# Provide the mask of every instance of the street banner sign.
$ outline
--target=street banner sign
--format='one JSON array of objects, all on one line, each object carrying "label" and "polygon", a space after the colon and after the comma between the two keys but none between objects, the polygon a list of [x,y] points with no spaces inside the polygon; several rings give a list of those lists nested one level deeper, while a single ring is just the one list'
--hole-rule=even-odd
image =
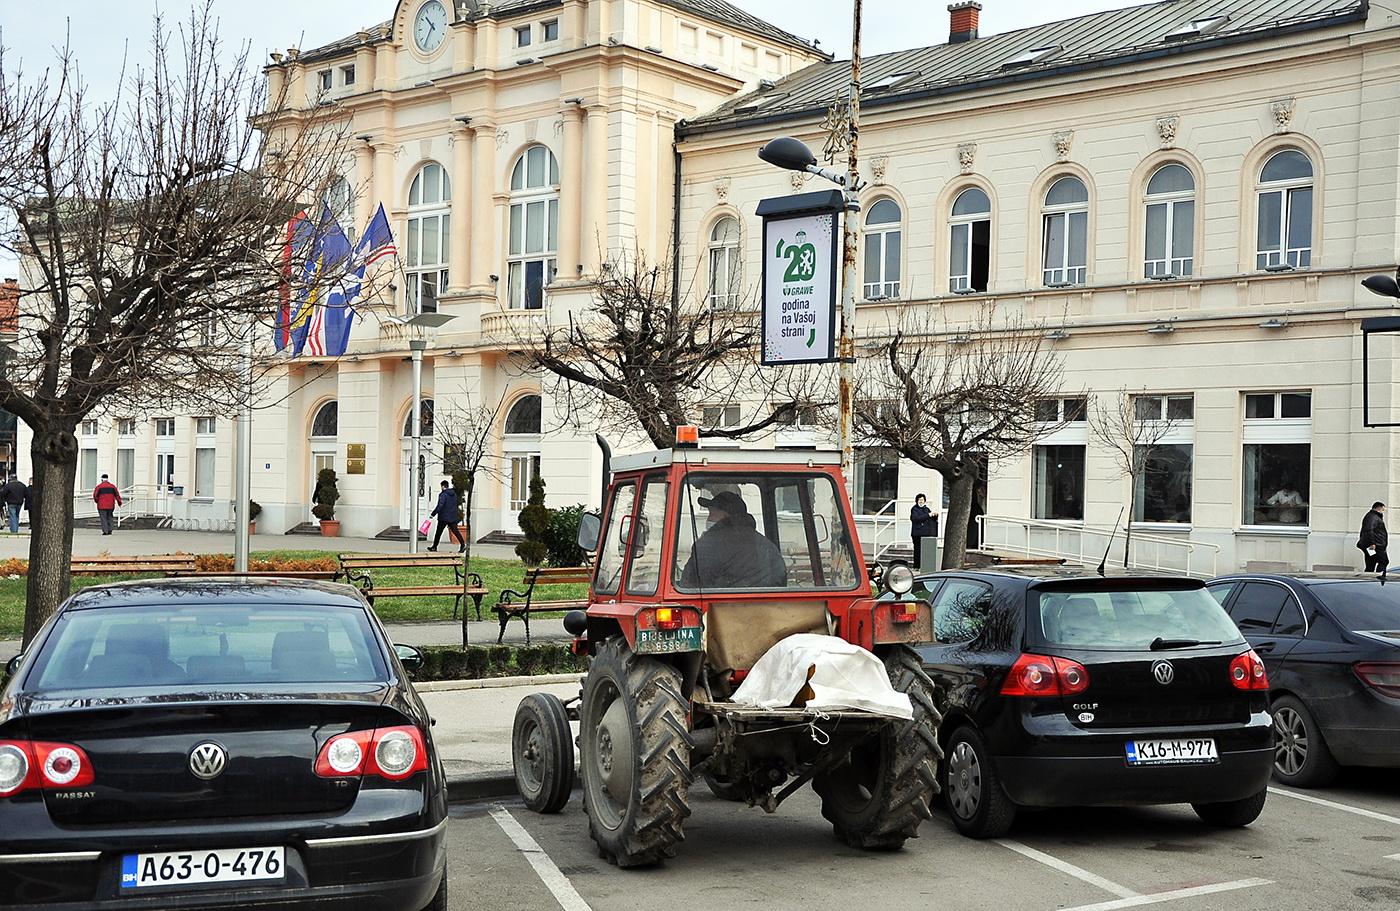
[{"label": "street banner sign", "polygon": [[840,254],[840,214],[844,203],[839,190],[763,200],[756,211],[763,219],[762,364],[775,365],[829,362],[836,359],[837,265]]}]

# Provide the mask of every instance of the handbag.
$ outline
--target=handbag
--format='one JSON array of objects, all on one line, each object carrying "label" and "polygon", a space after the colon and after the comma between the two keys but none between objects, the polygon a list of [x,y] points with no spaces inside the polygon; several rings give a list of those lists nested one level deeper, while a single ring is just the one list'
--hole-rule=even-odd
[{"label": "handbag", "polygon": [[419,533],[424,536],[428,535],[432,525],[432,520],[430,516],[429,518],[424,518],[418,527]]}]

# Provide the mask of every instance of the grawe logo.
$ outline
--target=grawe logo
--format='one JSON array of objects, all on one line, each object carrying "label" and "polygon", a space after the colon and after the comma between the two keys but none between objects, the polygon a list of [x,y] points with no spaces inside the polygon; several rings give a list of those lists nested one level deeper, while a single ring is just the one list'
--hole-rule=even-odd
[{"label": "grawe logo", "polygon": [[799,231],[795,237],[796,242],[786,246],[781,238],[777,241],[776,256],[781,259],[786,258],[789,262],[784,274],[784,282],[803,282],[810,281],[815,277],[817,252],[814,245],[805,241],[806,231]]}]

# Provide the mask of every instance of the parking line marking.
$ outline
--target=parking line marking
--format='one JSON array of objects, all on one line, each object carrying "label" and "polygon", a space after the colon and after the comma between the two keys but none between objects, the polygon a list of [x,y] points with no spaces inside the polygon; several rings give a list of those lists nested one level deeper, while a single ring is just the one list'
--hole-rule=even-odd
[{"label": "parking line marking", "polygon": [[1394,860],[1400,861],[1400,853],[1387,856],[1385,859]]},{"label": "parking line marking", "polygon": [[1140,893],[1079,867],[1018,842],[999,838],[996,843],[1023,856],[1116,895],[1121,899],[1131,899],[1141,897]]},{"label": "parking line marking", "polygon": [[1400,817],[1393,816],[1362,808],[1336,802],[1272,786],[1267,789],[1271,793],[1339,810],[1360,816],[1395,825],[1400,825]]},{"label": "parking line marking", "polygon": [[1075,907],[1064,911],[1113,911],[1182,899],[1272,884],[1272,880],[1262,879],[1245,879],[1234,881],[1186,888],[1153,894],[1139,895],[1094,904]]},{"label": "parking line marking", "polygon": [[567,878],[537,842],[504,807],[495,807],[489,813],[524,856],[564,911],[592,911],[591,907],[578,893]]}]

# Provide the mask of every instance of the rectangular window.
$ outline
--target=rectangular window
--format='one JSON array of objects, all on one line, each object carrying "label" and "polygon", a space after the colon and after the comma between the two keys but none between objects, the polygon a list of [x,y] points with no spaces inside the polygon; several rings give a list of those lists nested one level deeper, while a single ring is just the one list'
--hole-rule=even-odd
[{"label": "rectangular window", "polygon": [[1295,391],[1245,395],[1242,463],[1242,523],[1247,526],[1307,528],[1310,523],[1311,433],[1311,392]]},{"label": "rectangular window", "polygon": [[216,450],[211,447],[200,447],[195,450],[195,483],[194,496],[198,498],[212,498],[214,494],[214,487],[216,456]]},{"label": "rectangular window", "polygon": [[739,426],[741,418],[741,410],[739,405],[735,404],[702,406],[702,423],[707,428],[729,429]]},{"label": "rectangular window", "polygon": [[1034,450],[1034,480],[1033,485],[1034,517],[1038,519],[1082,521],[1084,513],[1085,457],[1086,447],[1082,445],[1035,445]]},{"label": "rectangular window", "polygon": [[855,487],[856,495],[855,512],[859,515],[874,515],[885,509],[891,501],[898,499],[898,481],[899,457],[893,449],[882,447],[857,448],[855,455]]},{"label": "rectangular window", "polygon": [[136,432],[136,421],[132,418],[122,418],[117,421],[118,434],[123,437],[134,436]]},{"label": "rectangular window", "polygon": [[954,224],[951,228],[950,291],[954,293],[965,292],[983,292],[987,291],[990,266],[990,220],[980,220],[967,223]]},{"label": "rectangular window", "polygon": [[212,417],[196,417],[196,433],[200,435],[209,435],[216,433],[216,418]]},{"label": "rectangular window", "polygon": [[558,198],[549,198],[512,204],[509,211],[509,224],[507,290],[509,306],[514,309],[542,309],[544,288],[554,280],[557,270]]},{"label": "rectangular window", "polygon": [[80,453],[80,489],[89,491],[95,487],[98,479],[97,462],[98,452],[97,448],[83,448]]},{"label": "rectangular window", "polygon": [[155,433],[157,437],[168,436],[175,436],[175,422],[173,418],[155,418]]},{"label": "rectangular window", "polygon": [[1257,226],[1258,248],[1256,265],[1257,269],[1306,268],[1310,266],[1313,195],[1312,186],[1264,191],[1258,194],[1258,221]]},{"label": "rectangular window", "polygon": [[1144,271],[1145,277],[1156,278],[1188,276],[1193,274],[1194,220],[1194,200],[1186,199],[1154,203],[1147,206],[1146,217],[1147,221]]},{"label": "rectangular window", "polygon": [[890,299],[897,299],[900,295],[900,278],[902,239],[902,231],[896,230],[870,231],[865,234],[864,296],[867,301]]},{"label": "rectangular window", "polygon": [[116,474],[118,487],[123,490],[130,490],[134,484],[134,460],[135,450],[131,448],[120,448],[117,452],[117,465]]},{"label": "rectangular window", "polygon": [[559,36],[559,22],[557,19],[545,20],[541,25],[542,37],[542,42],[550,42],[558,40]]},{"label": "rectangular window", "polygon": [[354,64],[350,64],[341,67],[342,83],[345,86],[351,86],[355,84],[356,80],[356,69]]},{"label": "rectangular window", "polygon": [[1138,446],[1136,460],[1141,469],[1135,480],[1135,501],[1133,522],[1181,523],[1189,524],[1191,519],[1193,468],[1193,446],[1189,444],[1157,444]]},{"label": "rectangular window", "polygon": [[318,85],[321,93],[327,93],[331,91],[333,86],[332,70],[323,70],[318,72]]},{"label": "rectangular window", "polygon": [[1087,418],[1087,399],[1080,397],[1060,399],[1039,399],[1034,404],[1035,421],[1042,423],[1058,423],[1083,424]]},{"label": "rectangular window", "polygon": [[532,42],[532,31],[529,25],[514,28],[515,44],[516,48],[522,48],[530,46]]},{"label": "rectangular window", "polygon": [[81,422],[80,434],[84,436],[95,436],[98,431],[98,421],[90,419]]},{"label": "rectangular window", "polygon": [[1084,284],[1086,277],[1087,251],[1087,212],[1052,213],[1044,215],[1043,246],[1044,253],[1043,278],[1045,285],[1055,286]]},{"label": "rectangular window", "polygon": [[[445,213],[410,218],[408,224],[406,268],[407,272],[406,300],[409,313],[436,312],[438,298],[448,291],[447,261],[450,244],[450,215]],[[430,169],[424,173],[436,176],[437,172]]]}]

